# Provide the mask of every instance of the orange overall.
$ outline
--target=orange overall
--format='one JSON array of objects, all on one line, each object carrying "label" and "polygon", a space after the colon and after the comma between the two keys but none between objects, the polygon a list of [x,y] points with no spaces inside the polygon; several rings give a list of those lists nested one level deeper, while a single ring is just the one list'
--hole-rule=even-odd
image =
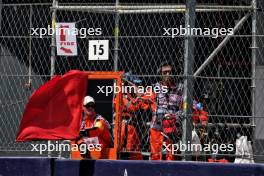
[{"label": "orange overall", "polygon": [[122,119],[123,117],[121,132],[121,145],[125,151],[140,151],[140,142],[136,129],[135,124],[132,123],[136,120],[135,112],[139,109],[139,104],[137,104],[137,103],[134,98],[133,98],[128,94],[129,95],[124,95],[123,94],[121,107],[122,111]]},{"label": "orange overall", "polygon": [[[96,151],[98,151],[100,153],[101,150],[103,152],[105,148],[110,148],[112,144],[112,138],[110,132],[110,126],[108,122],[100,115],[96,115],[96,117],[94,118],[85,118],[83,122],[82,123],[81,128],[80,130],[85,132],[85,136],[79,138],[79,139],[72,143],[78,144],[79,146],[84,143],[87,143],[86,140],[93,139],[98,139],[98,144],[93,144],[96,145]],[[89,159],[90,155],[89,157],[90,152],[87,151],[87,153],[81,156],[85,158],[88,157]],[[74,156],[75,155],[77,156],[79,152],[75,152]],[[97,146],[99,143],[100,147]]]}]

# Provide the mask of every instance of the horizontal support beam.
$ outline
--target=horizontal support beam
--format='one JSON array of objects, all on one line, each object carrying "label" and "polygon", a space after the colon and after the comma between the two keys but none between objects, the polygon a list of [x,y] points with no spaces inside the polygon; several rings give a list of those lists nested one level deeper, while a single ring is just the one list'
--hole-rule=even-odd
[{"label": "horizontal support beam", "polygon": [[[55,7],[51,7],[51,9],[62,10],[73,10],[78,11],[99,12],[104,12],[108,13],[110,12],[115,13],[113,12],[124,13],[151,13],[174,12],[183,13],[187,10],[185,5],[152,5],[132,6],[123,5],[115,6],[91,6],[93,5],[87,6],[75,6],[71,5],[66,6],[64,5],[60,6],[60,5]],[[225,11],[244,11],[251,10],[253,6],[229,6],[209,5],[197,5],[196,11],[199,12],[204,12]]]},{"label": "horizontal support beam", "polygon": [[[202,123],[198,123],[193,126],[199,128],[205,127],[209,128],[218,127],[225,128],[223,127],[232,128],[251,128],[256,127],[251,124],[247,124],[231,123],[209,123],[205,125],[201,124]],[[147,126],[151,126],[151,123],[149,122],[146,123]]]},{"label": "horizontal support beam", "polygon": [[[216,127],[220,127],[225,128],[223,127],[232,128],[251,128],[256,127],[251,124],[247,124],[231,123],[209,123],[205,126],[208,128]],[[203,125],[199,123],[193,126],[200,128],[204,126],[205,125]]]}]

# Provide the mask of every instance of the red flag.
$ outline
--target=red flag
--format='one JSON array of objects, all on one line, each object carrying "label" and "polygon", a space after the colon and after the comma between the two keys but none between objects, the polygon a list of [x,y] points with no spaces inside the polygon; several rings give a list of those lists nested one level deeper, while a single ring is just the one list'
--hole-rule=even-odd
[{"label": "red flag", "polygon": [[17,136],[16,141],[21,142],[21,141],[44,140],[51,140],[74,139],[78,137],[80,128],[82,113],[82,102],[87,90],[87,73],[75,70],[69,72],[62,76],[55,76],[54,78],[47,82],[34,92],[30,98],[24,112]]}]

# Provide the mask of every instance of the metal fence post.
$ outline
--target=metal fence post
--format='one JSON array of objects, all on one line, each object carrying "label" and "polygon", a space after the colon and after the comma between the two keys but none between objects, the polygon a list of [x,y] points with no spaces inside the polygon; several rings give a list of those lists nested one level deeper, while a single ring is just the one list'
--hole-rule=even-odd
[{"label": "metal fence post", "polygon": [[1,23],[2,25],[2,8],[3,4],[2,0],[0,0],[0,30],[2,27]]},{"label": "metal fence post", "polygon": [[[56,52],[56,32],[55,32],[52,33],[51,46],[51,65],[50,78],[51,80],[54,75],[55,73],[55,68]],[[54,8],[52,14],[52,29],[55,31],[56,29],[56,8]],[[58,2],[55,0],[53,0],[53,4],[52,5],[53,7],[57,7],[58,6]],[[48,151],[48,157],[51,157],[52,153],[51,151]],[[50,141],[49,141],[50,143],[52,142]]]},{"label": "metal fence post", "polygon": [[115,38],[114,43],[114,71],[117,71],[118,69],[118,53],[119,47],[118,49],[119,45],[119,14],[118,10],[119,0],[116,0],[115,9],[116,7],[115,11],[116,9],[115,16],[115,21],[114,36],[114,40]]},{"label": "metal fence post", "polygon": [[[191,36],[187,31],[187,35],[185,38],[184,59],[184,94],[183,96],[184,106],[183,133],[183,144],[187,145],[191,144],[192,134],[192,119],[191,121],[192,113],[193,85],[193,72],[194,50],[194,36]],[[195,15],[196,17],[195,10],[196,0],[187,0],[186,5],[185,21],[185,25],[186,29],[188,27],[193,28],[195,25]],[[191,160],[191,151],[185,150],[187,151],[182,151],[183,153],[183,160]]]},{"label": "metal fence post", "polygon": [[[32,36],[33,35],[29,34],[29,57],[28,55],[29,60],[29,64],[28,69],[29,69],[28,74],[28,87],[30,90],[31,86],[32,80],[31,81],[32,69]],[[32,5],[30,5],[30,31],[31,29],[33,26],[32,27],[32,22],[33,12]]]},{"label": "metal fence post", "polygon": [[[51,45],[51,69],[50,74],[51,78],[52,78],[55,72],[55,67],[56,51],[56,32],[53,32],[52,36]],[[52,17],[52,29],[55,30],[56,30],[56,8],[53,8]],[[53,5],[51,6],[55,7],[58,6],[58,2],[55,0],[53,0]]]},{"label": "metal fence post", "polygon": [[258,46],[257,48],[256,44],[256,22],[257,4],[256,0],[252,0],[252,6],[253,10],[252,15],[252,45],[251,47],[252,51],[251,55],[252,59],[251,64],[252,73],[251,78],[252,78],[251,83],[251,89],[252,87],[251,94],[251,113],[252,117],[251,122],[252,128],[253,126],[252,137],[253,145],[255,145],[255,125],[255,121],[256,109],[255,111],[256,106],[255,103],[256,103],[255,99],[256,91],[256,54]]},{"label": "metal fence post", "polygon": [[255,125],[255,90],[256,84],[255,86],[256,69],[256,48],[257,50],[256,41],[256,13],[257,11],[256,0],[252,0],[253,13],[252,14],[252,48],[251,46],[252,52],[252,118],[252,125]]},{"label": "metal fence post", "polygon": [[[116,0],[115,9],[115,19],[114,36],[114,71],[118,71],[118,63],[119,41],[119,12],[118,13],[119,0]],[[112,122],[115,122],[115,117],[113,115],[112,119]],[[117,156],[118,154],[117,158],[120,158],[119,154],[120,154],[118,150],[117,152]],[[115,108],[113,104],[112,107],[113,111],[115,110]],[[115,97],[115,94],[113,94],[113,101]],[[118,135],[117,137],[116,135],[115,138],[118,138],[117,140],[119,140],[119,139]],[[113,133],[114,135],[114,131],[113,129]],[[113,112],[113,114],[116,113],[114,112]],[[119,127],[114,127],[117,128]],[[116,84],[116,81],[115,82]]]}]

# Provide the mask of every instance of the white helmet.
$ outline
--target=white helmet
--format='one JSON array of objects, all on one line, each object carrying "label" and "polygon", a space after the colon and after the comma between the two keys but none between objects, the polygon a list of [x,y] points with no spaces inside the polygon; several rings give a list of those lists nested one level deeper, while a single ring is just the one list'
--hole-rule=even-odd
[{"label": "white helmet", "polygon": [[93,102],[91,103],[95,103],[95,101],[93,97],[89,96],[85,96],[83,103],[84,106],[87,105],[87,104]]}]

